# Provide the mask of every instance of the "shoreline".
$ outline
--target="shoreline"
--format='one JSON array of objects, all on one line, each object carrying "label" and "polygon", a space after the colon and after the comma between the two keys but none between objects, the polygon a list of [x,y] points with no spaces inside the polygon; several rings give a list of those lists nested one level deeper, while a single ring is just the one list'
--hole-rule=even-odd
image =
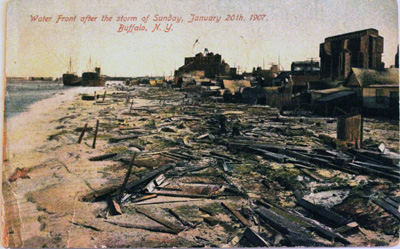
[{"label": "shoreline", "polygon": [[[277,109],[266,106],[252,106],[207,102],[202,104],[184,103],[185,92],[153,88],[136,88],[131,91],[122,91],[106,88],[77,88],[33,104],[30,111],[7,120],[9,144],[3,182],[6,213],[10,247],[82,247],[192,247],[205,244],[195,237],[200,236],[220,247],[228,244],[234,236],[239,236],[245,231],[221,206],[221,201],[239,210],[253,201],[262,197],[286,209],[296,207],[292,192],[284,184],[298,184],[294,186],[320,186],[315,181],[311,181],[314,185],[300,184],[311,179],[292,163],[277,163],[255,155],[244,155],[227,149],[222,140],[232,143],[243,142],[250,138],[279,146],[302,146],[306,148],[321,147],[321,142],[316,136],[323,133],[335,134],[336,123],[320,117],[302,117],[301,125],[296,124],[298,117],[280,116]],[[145,200],[138,203],[129,201],[121,205],[122,214],[117,216],[107,215],[108,203],[104,200],[93,201],[97,196],[120,188],[127,171],[129,161],[135,152],[139,152],[128,183],[137,181],[156,169],[171,163],[177,165],[168,183],[172,188],[188,188],[188,193],[172,192],[164,193],[157,190],[156,198]],[[182,231],[177,235],[151,231],[141,228],[120,227],[114,224],[144,224],[154,230],[163,226],[137,212],[142,204],[157,215],[167,216],[164,211],[168,208],[199,223],[198,227]],[[340,171],[321,167],[312,170],[322,179],[345,186],[356,186],[370,179],[367,175],[353,175]],[[225,115],[231,124],[241,122],[243,135],[234,138],[229,134],[218,134],[219,120],[220,115]],[[101,95],[106,91],[105,100],[93,101],[82,101],[78,94],[95,92]],[[231,188],[233,184],[249,192],[249,199],[222,192]],[[210,156],[212,152],[239,160],[222,168],[218,160]],[[358,234],[347,237],[354,246],[366,245],[368,238]],[[379,236],[392,245],[396,242],[392,236],[367,230],[369,236]],[[365,127],[371,130],[371,135],[385,134],[387,126],[382,125],[379,130],[371,129],[372,122],[367,122]],[[90,158],[113,153],[118,156],[105,161],[91,161]],[[7,180],[16,168],[24,169],[20,178],[13,181]],[[193,169],[193,176],[183,176],[185,181],[179,181],[173,174],[180,174]],[[205,214],[196,206],[219,211],[218,216]],[[204,223],[210,217],[220,219],[221,224],[210,226]],[[82,143],[76,143],[86,122],[89,130],[83,137]],[[97,119],[100,123],[95,148],[92,147]],[[388,185],[386,179],[373,179],[374,184]],[[227,174],[228,184],[214,175]],[[397,135],[392,128],[385,138]],[[131,193],[131,197],[126,198],[140,198],[142,194]],[[320,243],[333,243],[319,238]],[[263,182],[267,179],[271,183],[267,187]],[[389,190],[396,194],[400,195],[399,190]],[[208,195],[214,195],[219,197],[203,198]]]}]

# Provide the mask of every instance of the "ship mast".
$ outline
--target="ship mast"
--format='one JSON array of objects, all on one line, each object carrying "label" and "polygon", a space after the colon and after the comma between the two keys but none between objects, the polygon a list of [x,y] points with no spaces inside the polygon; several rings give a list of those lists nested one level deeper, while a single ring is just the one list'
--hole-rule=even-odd
[{"label": "ship mast", "polygon": [[68,73],[71,73],[72,71],[72,61],[70,56],[69,66]]}]

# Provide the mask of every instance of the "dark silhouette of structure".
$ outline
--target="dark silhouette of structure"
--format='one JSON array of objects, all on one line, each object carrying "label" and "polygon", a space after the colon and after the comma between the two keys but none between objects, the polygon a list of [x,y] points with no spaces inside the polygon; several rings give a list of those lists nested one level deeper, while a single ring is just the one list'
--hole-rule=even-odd
[{"label": "dark silhouette of structure", "polygon": [[363,30],[339,35],[326,38],[324,43],[320,44],[321,71],[320,75],[321,79],[340,80],[344,80],[350,72],[352,67],[378,70],[382,68],[382,62],[381,60],[384,46],[383,43],[383,37],[379,36],[378,30],[374,29]]},{"label": "dark silhouette of structure", "polygon": [[175,71],[175,76],[181,76],[186,73],[189,73],[195,71],[204,71],[204,76],[207,78],[214,78],[221,75],[229,75],[231,72],[229,65],[222,60],[221,55],[212,53],[205,49],[204,53],[199,53],[192,57],[186,57],[185,60],[184,65],[179,68],[179,69]]}]

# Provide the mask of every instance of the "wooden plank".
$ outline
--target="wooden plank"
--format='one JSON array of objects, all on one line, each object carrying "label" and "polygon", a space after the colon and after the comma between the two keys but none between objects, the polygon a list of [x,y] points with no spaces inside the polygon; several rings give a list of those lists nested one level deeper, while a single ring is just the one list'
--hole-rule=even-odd
[{"label": "wooden plank", "polygon": [[305,155],[301,153],[287,149],[285,149],[285,155],[286,155],[293,158],[307,162],[310,162],[311,161],[311,157],[307,155]]},{"label": "wooden plank", "polygon": [[157,194],[153,194],[149,195],[146,195],[132,200],[131,202],[134,203],[140,202],[145,200],[152,199],[157,197]]},{"label": "wooden plank", "polygon": [[352,166],[352,168],[355,168],[364,173],[375,175],[377,175],[381,177],[383,177],[387,179],[397,181],[397,182],[400,181],[400,176],[398,175],[391,174],[378,170],[361,166],[353,163],[349,163],[350,166]]},{"label": "wooden plank", "polygon": [[400,213],[398,209],[399,208],[395,208],[383,200],[381,199],[372,199],[373,202],[391,214],[397,219],[400,220]]},{"label": "wooden plank", "polygon": [[280,163],[284,163],[285,161],[286,156],[284,155],[279,154],[271,152],[265,150],[259,149],[252,147],[251,148],[250,146],[249,151],[256,153],[260,155],[264,158],[268,160],[272,160],[277,162]]},{"label": "wooden plank", "polygon": [[318,206],[296,196],[297,198],[297,204],[310,211],[314,214],[316,214],[333,223],[339,226],[343,226],[351,222],[351,221],[329,210],[328,210],[321,206]]},{"label": "wooden plank", "polygon": [[257,233],[253,230],[247,227],[243,234],[246,239],[255,247],[271,247],[271,245],[266,241]]},{"label": "wooden plank", "polygon": [[281,233],[287,235],[293,234],[297,235],[301,237],[311,237],[311,234],[303,227],[294,222],[288,220],[282,216],[277,214],[271,210],[262,207],[255,210],[255,211],[263,221]]},{"label": "wooden plank", "polygon": [[128,182],[126,189],[129,191],[127,192],[132,192],[138,187],[146,184],[158,175],[167,171],[173,168],[174,166],[174,164],[168,164],[154,170],[150,172],[144,176],[139,180],[129,183]]},{"label": "wooden plank", "polygon": [[172,230],[177,231],[177,233],[184,230],[183,228],[175,225],[171,222],[167,220],[162,217],[158,216],[154,214],[148,210],[143,208],[136,208],[136,211],[141,214],[142,214],[155,221],[159,223]]},{"label": "wooden plank", "polygon": [[169,208],[168,207],[168,212],[178,220],[185,226],[188,226],[192,228],[193,228],[197,227],[192,223],[188,221],[182,217],[177,214],[176,212]]},{"label": "wooden plank", "polygon": [[232,214],[236,216],[242,224],[248,227],[251,227],[252,225],[247,219],[231,206],[229,204],[222,202],[221,201],[221,205],[228,209]]},{"label": "wooden plank", "polygon": [[104,220],[104,222],[122,227],[129,228],[133,228],[146,230],[154,232],[159,232],[173,234],[178,234],[178,231],[173,230],[163,227],[153,226],[149,226],[137,224],[127,223],[117,222],[106,220]]}]

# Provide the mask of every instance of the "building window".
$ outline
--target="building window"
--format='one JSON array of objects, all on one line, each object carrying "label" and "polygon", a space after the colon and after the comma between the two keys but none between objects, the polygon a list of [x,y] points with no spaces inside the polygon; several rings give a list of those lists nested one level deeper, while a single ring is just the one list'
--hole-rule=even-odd
[{"label": "building window", "polygon": [[384,103],[384,94],[383,89],[376,89],[376,103]]}]

